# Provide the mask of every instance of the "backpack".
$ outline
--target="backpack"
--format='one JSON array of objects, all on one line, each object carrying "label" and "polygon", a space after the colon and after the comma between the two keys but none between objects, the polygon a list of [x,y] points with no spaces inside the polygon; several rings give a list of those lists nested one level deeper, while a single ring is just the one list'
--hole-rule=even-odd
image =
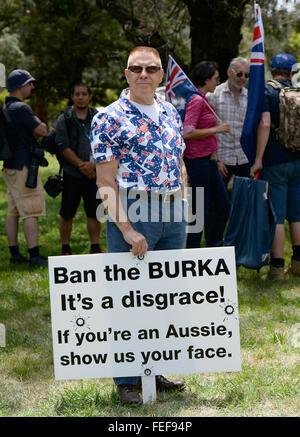
[{"label": "backpack", "polygon": [[5,110],[5,103],[0,109],[0,160],[4,160],[2,161],[8,160],[12,158],[12,152],[9,141],[8,130],[8,125],[11,121],[9,116]]},{"label": "backpack", "polygon": [[269,80],[266,84],[270,84],[274,88],[279,90],[279,109],[280,117],[279,126],[276,128],[272,126],[277,133],[280,143],[288,150],[293,152],[296,151],[300,151],[300,88],[292,87],[285,87],[279,82],[275,80]]},{"label": "backpack", "polygon": [[[56,142],[56,132],[55,128],[57,120],[57,118],[53,123],[53,130],[49,131],[45,137],[43,137],[41,144],[44,149],[48,152],[53,155],[56,155],[56,157],[60,165],[60,170],[61,172],[62,164],[62,157],[58,146]],[[63,113],[64,117],[67,129],[68,137],[70,137],[71,129],[71,124],[70,117],[66,116],[66,114],[63,110],[62,115]]]}]

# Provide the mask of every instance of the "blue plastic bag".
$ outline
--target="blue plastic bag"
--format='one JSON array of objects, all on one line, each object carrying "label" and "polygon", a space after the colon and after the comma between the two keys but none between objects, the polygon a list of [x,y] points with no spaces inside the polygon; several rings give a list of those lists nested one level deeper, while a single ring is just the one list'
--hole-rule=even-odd
[{"label": "blue plastic bag", "polygon": [[224,246],[235,246],[236,264],[237,266],[241,265],[247,268],[259,270],[263,266],[269,264],[269,257],[274,237],[276,224],[276,218],[271,201],[268,195],[268,182],[257,179],[253,179],[235,176],[233,186],[231,200],[231,208],[229,221],[224,240]]}]

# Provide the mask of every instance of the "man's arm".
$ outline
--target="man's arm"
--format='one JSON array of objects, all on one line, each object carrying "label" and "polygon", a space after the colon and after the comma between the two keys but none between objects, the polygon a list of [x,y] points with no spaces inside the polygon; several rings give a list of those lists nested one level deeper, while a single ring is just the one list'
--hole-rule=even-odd
[{"label": "man's arm", "polygon": [[40,124],[32,131],[33,135],[34,135],[38,137],[45,137],[47,134],[47,125],[41,121],[38,117],[35,116],[36,119]]},{"label": "man's arm", "polygon": [[188,179],[186,167],[184,161],[182,157],[181,160],[181,176],[183,184],[182,187],[182,197],[184,200],[185,196],[185,187],[188,187]]},{"label": "man's arm", "polygon": [[65,159],[69,162],[74,166],[79,169],[81,173],[82,173],[90,179],[92,179],[96,177],[95,170],[95,163],[93,162],[86,161],[82,161],[73,150],[69,147],[66,147],[61,153]]},{"label": "man's arm", "polygon": [[257,145],[255,162],[254,163],[250,170],[250,174],[253,178],[256,172],[262,170],[263,166],[262,160],[266,147],[269,138],[271,123],[271,117],[270,112],[263,112],[258,126],[257,133]]},{"label": "man's arm", "polygon": [[119,161],[117,160],[96,164],[97,184],[102,199],[105,206],[108,210],[109,214],[121,232],[125,241],[132,246],[131,252],[132,252],[134,256],[143,256],[147,252],[148,246],[146,239],[142,234],[135,231],[132,226],[123,208],[119,198],[119,191],[116,182],[116,177]]}]

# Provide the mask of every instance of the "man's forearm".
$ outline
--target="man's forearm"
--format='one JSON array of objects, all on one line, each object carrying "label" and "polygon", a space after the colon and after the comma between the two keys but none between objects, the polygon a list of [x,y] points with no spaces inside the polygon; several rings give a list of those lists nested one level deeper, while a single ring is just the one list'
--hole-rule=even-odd
[{"label": "man's forearm", "polygon": [[268,141],[270,133],[270,113],[263,113],[257,129],[257,143],[256,156],[256,160],[262,160]]},{"label": "man's forearm", "polygon": [[109,168],[100,164],[96,165],[97,182],[96,182],[99,189],[100,194],[104,204],[107,209],[110,216],[122,233],[131,227],[131,225],[127,215],[124,210],[121,202],[119,196],[119,192],[117,184],[114,177],[113,178],[114,163],[110,163],[108,164],[113,173],[105,170]]},{"label": "man's forearm", "polygon": [[68,147],[62,151],[62,154],[63,156],[66,160],[77,168],[79,168],[83,163],[83,162],[75,153],[72,149]]}]

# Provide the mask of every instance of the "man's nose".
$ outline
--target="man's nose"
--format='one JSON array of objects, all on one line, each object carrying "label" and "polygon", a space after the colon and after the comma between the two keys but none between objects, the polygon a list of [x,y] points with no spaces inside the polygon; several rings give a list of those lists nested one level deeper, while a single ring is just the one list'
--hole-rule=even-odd
[{"label": "man's nose", "polygon": [[144,67],[143,66],[142,71],[140,74],[141,77],[144,77],[148,75],[147,70],[146,72],[146,67]]}]

